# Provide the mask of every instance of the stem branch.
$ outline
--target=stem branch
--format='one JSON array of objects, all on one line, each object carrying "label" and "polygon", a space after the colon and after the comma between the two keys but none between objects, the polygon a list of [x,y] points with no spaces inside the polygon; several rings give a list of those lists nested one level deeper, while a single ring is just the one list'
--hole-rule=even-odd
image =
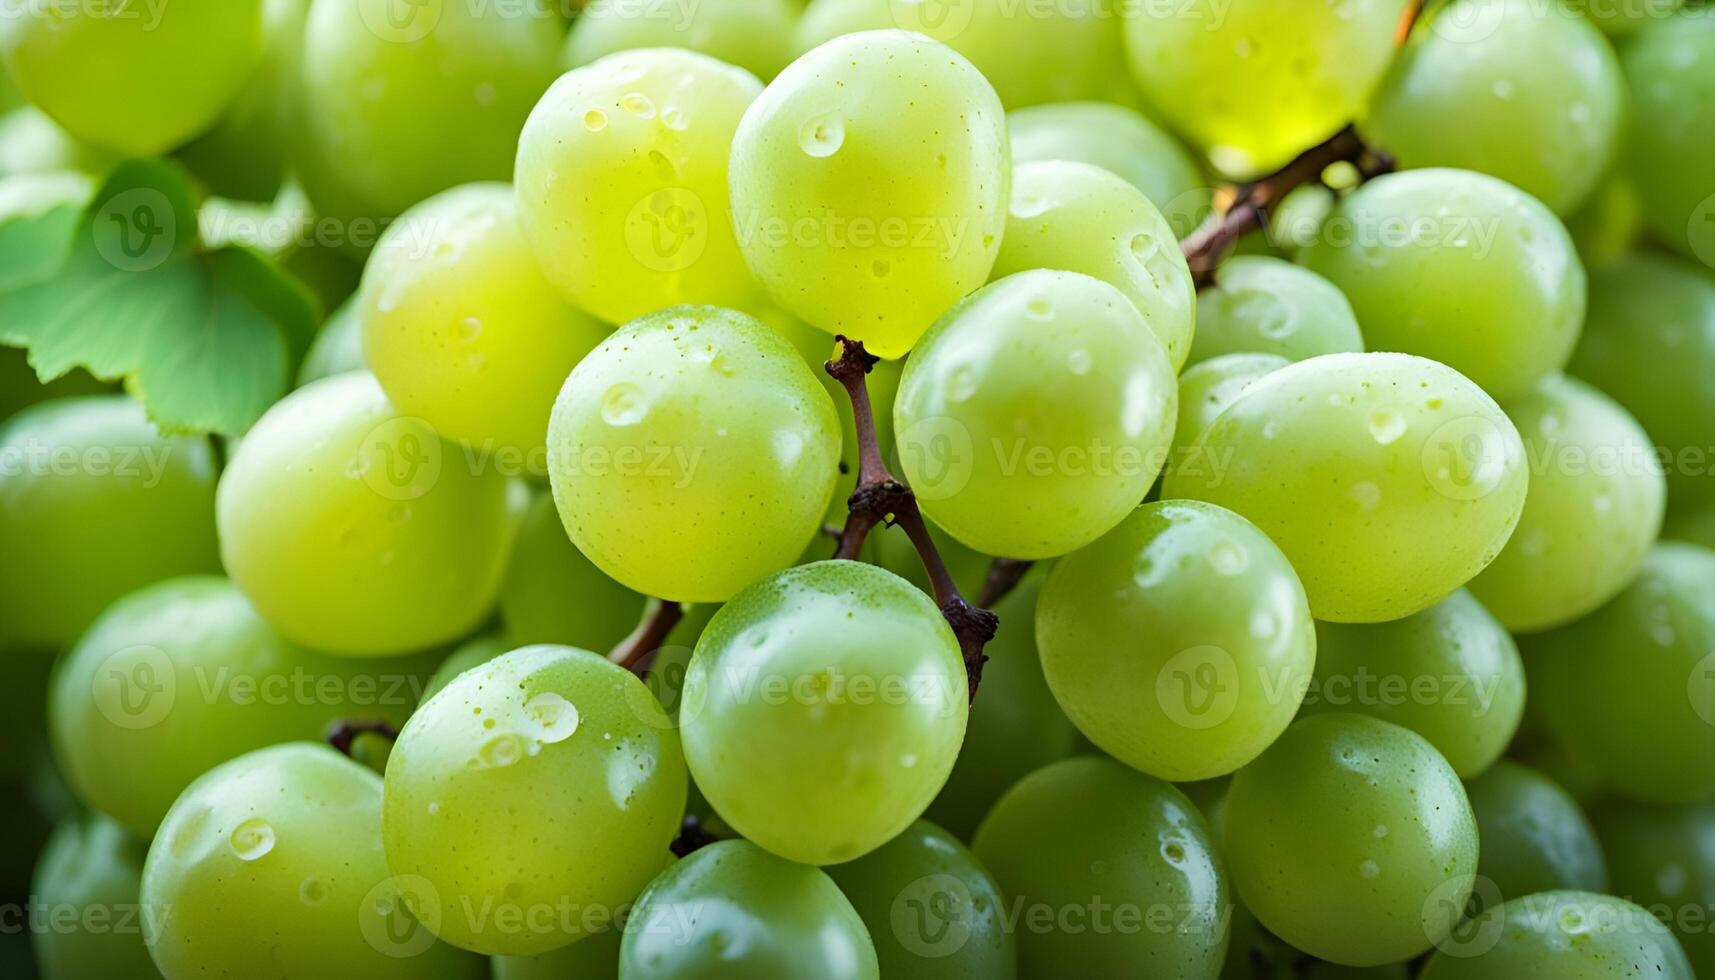
[{"label": "stem branch", "polygon": [[655,654],[684,615],[684,606],[680,603],[651,598],[647,602],[643,616],[638,626],[609,653],[608,659],[642,677],[646,674]]}]

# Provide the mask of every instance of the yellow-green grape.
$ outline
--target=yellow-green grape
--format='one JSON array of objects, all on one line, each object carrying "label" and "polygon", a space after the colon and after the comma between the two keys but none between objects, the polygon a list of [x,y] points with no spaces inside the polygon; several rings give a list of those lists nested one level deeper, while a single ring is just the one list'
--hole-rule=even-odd
[{"label": "yellow-green grape", "polygon": [[1611,36],[1617,39],[1630,35],[1650,21],[1670,17],[1683,6],[1685,0],[1569,0],[1569,5]]},{"label": "yellow-green grape", "polygon": [[1560,626],[1596,609],[1624,588],[1635,576],[1661,527],[1666,497],[1665,478],[1648,435],[1621,406],[1583,382],[1557,375],[1542,380],[1531,392],[1504,405],[1524,441],[1531,474],[1524,512],[1512,538],[1493,563],[1470,583],[1471,591],[1512,631],[1527,632]]},{"label": "yellow-green grape", "polygon": [[365,268],[361,315],[364,359],[401,413],[423,419],[446,440],[465,443],[474,456],[511,475],[546,472],[546,424],[559,388],[576,364],[609,334],[609,327],[568,304],[536,264],[518,227],[517,206],[509,184],[472,184],[446,191],[406,212],[384,235]]},{"label": "yellow-green grape", "polygon": [[1460,926],[1460,939],[1450,940],[1428,960],[1418,980],[1630,980],[1647,977],[1653,980],[1692,980],[1697,977],[1677,939],[1647,910],[1622,898],[1580,891],[1550,891],[1513,899]]},{"label": "yellow-green grape", "polygon": [[981,290],[950,310],[924,338],[906,368],[894,408],[899,460],[925,514],[963,543],[983,553],[1029,559],[1059,556],[1096,540],[1137,507],[1165,463],[1178,410],[1173,368],[1161,344],[1125,293],[1106,283],[1079,273],[1037,270],[1012,275]]},{"label": "yellow-green grape", "polygon": [[1445,939],[1462,916],[1478,865],[1477,826],[1465,792],[1452,768],[1427,740],[1405,728],[1362,715],[1340,713],[1310,716],[1295,723],[1261,757],[1235,775],[1223,808],[1224,855],[1239,896],[1264,927],[1296,947],[1328,961],[1349,966],[1375,966],[1413,957]]},{"label": "yellow-green grape", "polygon": [[1275,168],[1331,134],[1362,111],[1393,57],[1394,37],[1407,6],[1406,0],[1346,0],[1340,3],[1280,3],[1275,0],[1187,0],[1174,4],[1144,3],[1124,24],[1131,71],[1148,103],[1209,156],[1213,165],[1230,176],[1243,179]]},{"label": "yellow-green grape", "polygon": [[520,528],[500,594],[500,615],[508,636],[519,644],[556,643],[599,651],[611,650],[636,627],[644,607],[643,597],[608,578],[569,541],[550,494],[541,494],[529,505]]},{"label": "yellow-green grape", "polygon": [[1120,16],[1124,4],[1111,0],[1025,7],[1005,0],[977,0],[941,8],[913,0],[811,0],[798,24],[795,43],[800,54],[842,35],[895,28],[931,37],[965,56],[991,83],[1007,108],[1094,99],[1133,102],[1136,94],[1125,74]]},{"label": "yellow-green grape", "polygon": [[107,152],[77,141],[39,109],[27,105],[10,110],[0,117],[0,176],[9,177],[30,174],[52,174],[68,171],[91,174],[103,173],[113,163]]},{"label": "yellow-green grape", "polygon": [[1430,742],[1462,778],[1474,777],[1493,765],[1512,740],[1522,718],[1525,699],[1525,671],[1516,646],[1503,624],[1464,589],[1425,610],[1395,621],[1371,624],[1317,623],[1315,684],[1305,703],[1305,713],[1352,712],[1368,715],[1409,728]]},{"label": "yellow-green grape", "polygon": [[550,473],[556,505],[572,542],[602,571],[633,591],[677,602],[721,602],[760,577],[794,563],[819,528],[834,486],[840,450],[839,422],[832,401],[795,351],[773,329],[745,314],[709,307],[679,307],[642,318],[615,333],[572,372],[554,407],[549,428]]},{"label": "yellow-green grape", "polygon": [[519,139],[515,175],[521,225],[544,271],[577,305],[610,322],[621,323],[668,306],[695,302],[749,309],[761,295],[745,264],[729,213],[728,164],[739,122],[762,88],[751,74],[699,53],[663,47],[612,55],[561,76],[534,107]]},{"label": "yellow-green grape", "polygon": [[71,643],[107,605],[137,588],[170,576],[218,571],[219,565],[213,511],[217,474],[211,445],[204,439],[162,436],[137,402],[118,394],[53,399],[25,409],[0,426],[0,541],[4,541],[4,560],[0,560],[0,645],[54,650]]},{"label": "yellow-green grape", "polygon": [[1197,438],[1255,381],[1291,363],[1287,358],[1267,353],[1235,353],[1223,355],[1192,365],[1179,376],[1178,420],[1174,434],[1170,467],[1201,465],[1193,459]]},{"label": "yellow-green grape", "polygon": [[[1207,205],[1209,184],[1190,155],[1173,136],[1137,110],[1106,102],[1064,102],[1016,109],[1006,114],[1013,165],[1051,160],[1083,162],[1111,171],[1141,191],[1170,221]],[[1182,237],[1193,229],[1174,226],[1175,235]]]},{"label": "yellow-green grape", "polygon": [[238,975],[259,980],[302,980],[307,977],[373,977],[382,980],[474,980],[485,975],[485,961],[436,942],[437,913],[431,884],[404,874],[390,874],[382,848],[382,780],[374,772],[323,745],[295,742],[264,748],[222,764],[200,777],[177,799],[152,844],[142,873],[141,902],[152,926],[147,938],[154,963],[166,980]]},{"label": "yellow-green grape", "polygon": [[1101,540],[1058,561],[1050,573],[1037,607],[1036,632],[1045,676],[1058,702],[1084,735],[1115,758],[1149,774],[1173,781],[1201,780],[1233,772],[1261,754],[1290,724],[1316,665],[1316,635],[1304,591],[1285,556],[1260,530],[1231,511],[1195,501],[1165,501],[1146,505]]},{"label": "yellow-green grape", "polygon": [[1236,256],[1219,267],[1216,284],[1197,296],[1195,334],[1189,360],[1193,364],[1229,353],[1246,352],[1270,353],[1294,362],[1322,354],[1364,351],[1364,339],[1350,302],[1331,282],[1312,271],[1270,256]]},{"label": "yellow-green grape", "polygon": [[1046,161],[1021,165],[1015,169],[1005,235],[991,274],[996,279],[1037,268],[1080,272],[1114,285],[1132,301],[1162,345],[1175,372],[1190,354],[1198,295],[1175,234],[1154,204],[1125,180],[1097,166],[1069,161]]},{"label": "yellow-green grape", "polygon": [[561,60],[566,69],[584,66],[606,56],[639,49],[673,47],[696,51],[744,69],[760,79],[771,79],[791,60],[792,34],[801,8],[795,0],[726,0],[713,4],[694,3],[675,7],[622,0],[596,0],[583,7],[573,24]]},{"label": "yellow-green grape", "polygon": [[1375,94],[1363,126],[1366,137],[1396,155],[1403,167],[1459,167],[1494,175],[1531,194],[1560,214],[1570,213],[1583,203],[1609,168],[1623,127],[1626,91],[1618,60],[1603,34],[1554,0],[1454,0],[1417,29]]},{"label": "yellow-green grape", "polygon": [[351,371],[364,370],[362,314],[360,297],[354,295],[328,315],[310,346],[300,367],[297,383],[300,387],[325,378]]},{"label": "yellow-green grape", "polygon": [[30,896],[48,928],[33,929],[31,939],[43,980],[88,980],[92,978],[144,978],[155,974],[145,942],[146,921],[140,914],[139,898],[146,845],[128,835],[116,822],[96,814],[63,817],[41,854],[32,879]]},{"label": "yellow-green grape", "polygon": [[175,152],[174,156],[204,182],[213,195],[262,202],[279,194],[286,174],[298,86],[297,75],[311,0],[261,0],[263,45],[260,64],[214,126]]},{"label": "yellow-green grape", "polygon": [[475,627],[493,607],[515,525],[505,477],[493,468],[478,470],[422,420],[405,416],[391,404],[372,375],[355,372],[317,381],[294,392],[270,409],[242,440],[220,482],[216,508],[225,569],[265,618],[289,638],[313,648],[359,656],[390,655],[452,641]]},{"label": "yellow-green grape", "polygon": [[[998,801],[977,832],[972,851],[998,882],[1010,910],[1017,909],[1018,977],[1025,980],[1077,977],[1169,976],[1182,980],[1215,980],[1228,946],[1226,921],[1231,901],[1225,872],[1202,814],[1175,788],[1104,757],[1084,756],[1051,764],[1025,777]],[[1170,909],[1171,924],[1163,924],[1163,911]]]},{"label": "yellow-green grape", "polygon": [[0,18],[0,60],[27,100],[39,107],[75,137],[123,155],[146,156],[161,153],[183,143],[213,123],[247,83],[262,58],[262,0],[180,0],[147,8],[97,3],[24,3]]},{"label": "yellow-green grape", "polygon": [[1629,128],[1622,141],[1622,166],[1636,190],[1644,222],[1655,236],[1679,252],[1715,268],[1715,130],[1715,20],[1705,8],[1688,8],[1669,18],[1653,21],[1639,30],[1622,51],[1622,63],[1631,96]]},{"label": "yellow-green grape", "polygon": [[1163,497],[1204,499],[1235,511],[1253,521],[1281,547],[1302,579],[1317,619],[1344,622],[1376,622],[1401,618],[1444,599],[1485,567],[1504,546],[1523,510],[1528,480],[1524,447],[1513,425],[1490,397],[1452,369],[1424,358],[1387,353],[1324,355],[1284,367],[1251,384],[1193,444],[1186,458],[1167,475]]},{"label": "yellow-green grape", "polygon": [[892,839],[920,816],[948,778],[966,729],[968,696],[965,671],[956,639],[934,602],[910,584],[877,566],[847,561],[826,561],[787,569],[746,589],[716,613],[699,641],[686,679],[680,718],[686,759],[698,785],[724,821],[750,840],[780,856],[807,864],[831,864],[858,858]]},{"label": "yellow-green grape", "polygon": [[1606,892],[1609,879],[1603,849],[1589,820],[1569,793],[1547,776],[1517,762],[1503,759],[1465,786],[1476,819],[1480,839],[1479,882],[1472,899],[1491,904],[1558,888]]},{"label": "yellow-green grape", "polygon": [[490,959],[493,980],[602,980],[618,976],[623,928],[616,924],[569,945],[544,953],[531,956],[497,956]]},{"label": "yellow-green grape", "polygon": [[[1715,905],[1715,804],[1704,802],[1682,806],[1664,807],[1633,804],[1609,799],[1595,808],[1591,816],[1608,856],[1614,891],[1656,912],[1677,935],[1697,973],[1707,976],[1715,969],[1715,938],[1701,914]],[[1609,890],[1601,886],[1589,890]]]},{"label": "yellow-green grape", "polygon": [[1523,394],[1540,378],[1565,366],[1578,339],[1586,308],[1584,269],[1563,225],[1543,204],[1497,178],[1465,170],[1427,169],[1388,175],[1368,183],[1344,200],[1315,243],[1300,256],[1310,268],[1331,280],[1349,299],[1370,348],[1400,351],[1436,359],[1463,373],[1494,397],[1505,400]]},{"label": "yellow-green grape", "polygon": [[587,909],[613,910],[637,897],[661,866],[681,821],[686,799],[686,774],[677,734],[655,698],[632,673],[598,655],[566,646],[523,647],[464,673],[422,706],[403,730],[388,762],[382,818],[388,865],[401,879],[421,881],[431,899],[427,922],[439,937],[457,946],[489,954],[530,955],[546,952],[606,928],[580,914]]},{"label": "yellow-green grape", "polygon": [[969,62],[943,45],[920,35],[890,30],[846,35],[821,45],[788,66],[748,109],[734,139],[731,160],[732,211],[741,250],[750,269],[778,305],[818,328],[863,340],[871,354],[900,358],[947,308],[987,279],[1004,233],[1010,167],[1003,109],[990,84]]},{"label": "yellow-green grape", "polygon": [[1576,759],[1595,770],[1601,781],[1620,794],[1641,801],[1671,803],[1701,800],[1715,792],[1715,691],[1715,559],[1715,550],[1671,541],[1657,546],[1646,558],[1642,572],[1626,590],[1590,616],[1553,631],[1521,638],[1532,697],[1543,719]]}]

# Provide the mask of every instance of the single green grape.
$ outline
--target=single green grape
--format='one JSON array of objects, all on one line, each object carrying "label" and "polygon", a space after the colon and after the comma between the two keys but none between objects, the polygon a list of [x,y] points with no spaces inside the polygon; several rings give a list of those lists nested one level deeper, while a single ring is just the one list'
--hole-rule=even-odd
[{"label": "single green grape", "polygon": [[689,49],[741,68],[760,79],[772,79],[792,58],[792,36],[801,6],[794,0],[728,0],[715,4],[690,4],[670,10],[661,6],[611,0],[586,4],[573,23],[562,56],[562,65],[569,69],[582,67],[610,55],[642,49],[671,47]]},{"label": "single green grape", "polygon": [[1429,959],[1418,980],[1629,980],[1646,977],[1662,980],[1692,980],[1695,975],[1678,941],[1649,911],[1621,898],[1565,889],[1516,898],[1461,925],[1460,935]]},{"label": "single green grape", "polygon": [[[1053,160],[1074,161],[1098,166],[1121,177],[1142,192],[1171,222],[1207,205],[1210,185],[1191,156],[1173,136],[1143,114],[1131,108],[1107,102],[1060,102],[1011,110],[1006,116],[1013,165]],[[1189,234],[1192,229],[1173,224],[1176,239]]]},{"label": "single green grape", "polygon": [[0,645],[57,649],[71,643],[107,605],[141,586],[172,576],[216,571],[219,567],[213,510],[217,472],[211,444],[205,439],[162,436],[137,402],[120,394],[57,398],[25,409],[0,426],[0,535],[6,557],[0,563]]},{"label": "single green grape", "polygon": [[775,854],[810,865],[853,860],[883,845],[918,818],[946,782],[966,730],[968,697],[965,671],[957,641],[934,602],[907,582],[876,566],[848,561],[826,561],[786,569],[742,591],[715,614],[699,641],[685,681],[681,715],[684,750],[691,773],[720,816],[738,832]]},{"label": "single green grape", "polygon": [[1621,58],[1630,93],[1629,128],[1622,141],[1622,167],[1636,191],[1644,222],[1659,240],[1686,256],[1698,258],[1705,266],[1715,267],[1715,149],[1715,21],[1704,8],[1688,8],[1673,16],[1654,20],[1640,28],[1624,47]]},{"label": "single green grape", "polygon": [[519,140],[515,172],[521,226],[544,271],[578,306],[616,324],[671,306],[691,302],[749,309],[761,293],[747,270],[729,209],[728,168],[736,129],[763,88],[752,74],[700,53],[676,48],[657,48],[611,55],[561,76],[533,108]]},{"label": "single green grape", "polygon": [[604,573],[635,592],[681,602],[721,602],[760,577],[793,563],[818,531],[834,486],[840,449],[839,421],[831,399],[795,351],[773,329],[745,314],[709,307],[677,307],[647,316],[619,330],[577,366],[558,397],[549,424],[550,475],[557,508],[572,542]]},{"label": "single green grape", "polygon": [[1316,634],[1303,588],[1285,556],[1259,529],[1233,512],[1202,502],[1169,500],[1144,505],[1105,537],[1057,562],[1040,594],[1035,629],[1046,679],[1060,705],[1085,736],[1119,761],[1162,779],[1188,782],[1231,773],[1260,755],[1290,724],[1316,665]]},{"label": "single green grape", "polygon": [[322,379],[347,372],[364,370],[363,349],[363,333],[360,297],[353,295],[328,315],[311,344],[300,367],[297,384],[301,387]]},{"label": "single green grape", "polygon": [[1320,275],[1280,259],[1264,256],[1237,256],[1220,265],[1215,285],[1197,297],[1195,337],[1188,362],[1194,364],[1225,354],[1240,352],[1270,353],[1294,362],[1323,354],[1364,351],[1364,340],[1351,304],[1336,286]]},{"label": "single green grape", "polygon": [[1194,465],[1195,442],[1252,383],[1292,363],[1287,358],[1267,353],[1232,353],[1194,364],[1181,373],[1178,380],[1178,416],[1169,466]]},{"label": "single green grape", "polygon": [[35,106],[24,105],[0,115],[0,176],[40,175],[65,173],[96,174],[105,172],[114,163],[108,152],[78,141]]},{"label": "single green grape", "polygon": [[1479,865],[1477,827],[1466,793],[1453,769],[1428,741],[1406,728],[1363,715],[1335,713],[1309,716],[1292,725],[1261,757],[1235,775],[1223,809],[1224,853],[1239,895],[1264,926],[1299,949],[1343,966],[1376,966],[1413,957],[1445,939],[1461,918]]},{"label": "single green grape", "polygon": [[192,171],[214,195],[251,201],[271,200],[280,192],[285,180],[298,86],[298,70],[311,0],[261,0],[261,61],[237,96],[226,106],[218,122],[175,152],[174,157]]},{"label": "single green grape", "polygon": [[846,35],[829,41],[791,63],[747,110],[733,140],[731,163],[732,214],[744,260],[776,304],[820,329],[863,340],[871,354],[900,358],[948,307],[987,280],[1004,232],[1010,168],[1003,109],[989,82],[965,59],[935,40],[903,31],[887,30]]},{"label": "single green grape", "polygon": [[1142,500],[1166,461],[1178,407],[1173,365],[1149,325],[1126,295],[1108,283],[1077,273],[1034,269],[992,283],[951,309],[920,342],[903,375],[894,410],[900,462],[924,512],[959,541],[983,553],[1026,559],[1057,556],[1088,544],[1119,523]]},{"label": "single green grape", "polygon": [[625,930],[618,974],[621,980],[718,980],[736,976],[750,980],[879,980],[878,956],[861,917],[824,871],[787,861],[743,840],[726,840],[701,848],[656,877],[638,901]]},{"label": "single green grape", "polygon": [[500,596],[500,613],[508,636],[520,644],[555,643],[599,651],[611,650],[638,625],[645,599],[608,578],[569,541],[550,494],[537,495],[526,512],[513,549]]},{"label": "single green grape", "polygon": [[[546,952],[604,928],[622,904],[632,901],[660,868],[669,844],[677,834],[686,799],[686,770],[673,724],[648,689],[632,673],[596,654],[567,647],[535,646],[519,649],[460,675],[416,712],[401,734],[387,766],[382,818],[388,865],[396,875],[423,881],[439,910],[430,914],[436,934],[453,945],[489,954],[532,955]],[[603,923],[591,923],[590,910],[606,912]]]},{"label": "single green grape", "polygon": [[1523,395],[1538,379],[1563,367],[1577,342],[1585,312],[1586,275],[1564,226],[1544,205],[1503,181],[1473,171],[1433,168],[1388,175],[1366,184],[1343,201],[1317,241],[1301,255],[1308,267],[1332,281],[1350,300],[1369,347],[1432,357],[1463,373],[1498,400]]},{"label": "single green grape", "polygon": [[1685,0],[1568,0],[1568,5],[1597,25],[1600,29],[1616,39],[1628,36],[1650,21],[1669,17],[1684,5]]},{"label": "single green grape", "polygon": [[1608,888],[1608,871],[1603,849],[1590,822],[1570,794],[1546,775],[1512,760],[1502,760],[1465,785],[1482,844],[1478,869],[1480,878],[1472,899],[1489,904],[1537,893],[1563,889],[1603,892]]},{"label": "single green grape", "polygon": [[1006,231],[991,276],[996,279],[1035,269],[1056,269],[1087,274],[1115,286],[1132,301],[1162,345],[1175,372],[1183,365],[1191,349],[1197,294],[1185,258],[1176,243],[1176,235],[1156,207],[1141,192],[1121,178],[1095,165],[1065,161],[1045,161],[1019,165],[1014,171]]},{"label": "single green grape", "polygon": [[1607,853],[1614,891],[1651,910],[1674,931],[1698,974],[1709,975],[1715,970],[1715,939],[1702,916],[1715,905],[1715,804],[1705,802],[1669,807],[1641,805],[1609,798],[1592,811],[1595,831]]},{"label": "single green grape", "polygon": [[97,814],[67,816],[60,821],[38,861],[29,892],[48,927],[33,931],[31,939],[43,980],[83,980],[100,977],[148,977],[156,974],[146,944],[146,931],[154,926],[142,915],[139,900],[146,845],[128,835],[116,822]]},{"label": "single green grape", "polygon": [[616,924],[597,933],[589,935],[570,945],[544,953],[530,956],[497,956],[491,958],[492,980],[607,980],[618,976],[623,929]]},{"label": "single green grape", "polygon": [[1147,963],[1149,974],[1186,980],[1215,980],[1228,946],[1227,918],[1230,902],[1226,873],[1202,814],[1174,787],[1103,757],[1083,756],[1050,764],[1025,777],[1002,797],[978,829],[972,851],[999,883],[1009,914],[1016,917],[1019,980],[1133,976]]},{"label": "single green grape", "polygon": [[1252,383],[1195,442],[1164,482],[1163,498],[1196,498],[1222,505],[1253,521],[1281,547],[1302,580],[1317,619],[1344,622],[1376,622],[1401,618],[1444,599],[1488,564],[1505,544],[1524,506],[1528,475],[1522,441],[1495,401],[1456,371],[1428,359],[1393,353],[1346,353],[1321,356],[1286,366]]},{"label": "single green grape", "polygon": [[1532,699],[1540,704],[1542,718],[1574,756],[1595,770],[1601,780],[1621,795],[1648,802],[1691,802],[1715,794],[1715,645],[1715,550],[1671,541],[1656,546],[1646,558],[1640,575],[1614,599],[1584,619],[1545,633],[1521,637]]}]

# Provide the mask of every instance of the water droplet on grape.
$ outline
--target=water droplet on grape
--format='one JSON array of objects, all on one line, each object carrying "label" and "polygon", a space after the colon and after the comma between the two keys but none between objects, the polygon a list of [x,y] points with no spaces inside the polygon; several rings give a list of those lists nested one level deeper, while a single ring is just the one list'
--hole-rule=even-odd
[{"label": "water droplet on grape", "polygon": [[1391,444],[1399,439],[1407,432],[1408,426],[1406,419],[1398,412],[1390,409],[1380,409],[1371,413],[1368,422],[1370,433],[1377,443],[1384,446]]},{"label": "water droplet on grape", "polygon": [[1073,374],[1080,376],[1087,374],[1091,368],[1092,364],[1091,356],[1085,349],[1075,348],[1067,353],[1066,358],[1067,369]]},{"label": "water droplet on grape", "polygon": [[648,96],[640,92],[630,92],[620,98],[619,104],[622,109],[642,119],[652,119],[656,113],[655,104]]},{"label": "water droplet on grape", "polygon": [[1036,296],[1028,300],[1026,306],[1026,313],[1032,320],[1045,321],[1052,319],[1053,315],[1052,305],[1046,297]]},{"label": "water droplet on grape", "polygon": [[1366,879],[1374,879],[1378,877],[1380,873],[1380,868],[1377,862],[1373,860],[1365,860],[1359,866],[1359,872],[1362,877]]},{"label": "water droplet on grape", "polygon": [[522,742],[516,734],[507,733],[495,737],[484,743],[480,749],[476,760],[478,768],[503,768],[518,762],[525,754]]},{"label": "water droplet on grape", "polygon": [[590,109],[584,114],[583,123],[586,130],[593,133],[603,131],[608,126],[608,119],[605,113],[598,109]]},{"label": "water droplet on grape", "polygon": [[822,116],[806,120],[800,128],[799,137],[800,147],[807,155],[817,158],[824,158],[832,156],[842,147],[844,139],[843,121],[836,116]]},{"label": "water droplet on grape", "polygon": [[322,905],[327,899],[327,888],[322,881],[314,877],[305,879],[300,885],[299,892],[300,901],[306,906],[315,907]]},{"label": "water droplet on grape", "polygon": [[577,708],[559,694],[552,692],[540,692],[524,704],[524,714],[531,720],[534,736],[540,743],[553,744],[566,740],[578,729],[580,718]]},{"label": "water droplet on grape", "polygon": [[627,427],[641,422],[648,415],[648,404],[642,392],[637,386],[627,383],[621,383],[613,386],[607,391],[602,401],[601,416],[610,425],[617,427]]},{"label": "water droplet on grape", "polygon": [[669,107],[662,112],[661,119],[664,126],[671,130],[678,131],[684,131],[688,129],[688,115],[682,110],[675,107]]},{"label": "water droplet on grape", "polygon": [[969,400],[975,393],[978,387],[975,369],[968,365],[959,365],[949,372],[946,385],[947,396],[950,401],[957,403]]},{"label": "water droplet on grape", "polygon": [[1379,505],[1382,496],[1380,488],[1374,482],[1362,481],[1353,485],[1349,492],[1349,496],[1357,505],[1360,511],[1367,512],[1374,511]]},{"label": "water droplet on grape", "polygon": [[275,831],[267,822],[259,818],[251,818],[238,825],[229,836],[229,844],[234,854],[241,860],[248,862],[256,861],[270,852],[274,847],[276,842]]},{"label": "water droplet on grape", "polygon": [[1221,575],[1230,577],[1241,574],[1248,568],[1249,562],[1248,552],[1240,545],[1226,538],[1220,538],[1211,547],[1208,558],[1214,569]]}]

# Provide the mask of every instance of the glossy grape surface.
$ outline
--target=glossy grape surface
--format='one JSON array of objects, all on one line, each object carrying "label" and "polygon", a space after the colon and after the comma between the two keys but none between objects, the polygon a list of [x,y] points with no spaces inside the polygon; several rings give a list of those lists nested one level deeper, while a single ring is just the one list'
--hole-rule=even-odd
[{"label": "glossy grape surface", "polygon": [[1364,351],[1364,340],[1350,302],[1331,282],[1309,270],[1272,257],[1239,255],[1222,264],[1215,285],[1198,296],[1195,338],[1188,361],[1194,364],[1228,353],[1245,352],[1271,353],[1295,362],[1322,354]]},{"label": "glossy grape surface", "polygon": [[1515,899],[1462,926],[1465,936],[1428,960],[1419,980],[1627,980],[1639,977],[1688,980],[1696,976],[1675,938],[1646,910],[1621,898],[1578,891],[1551,891]]},{"label": "glossy grape surface", "polygon": [[1543,773],[1509,760],[1503,760],[1465,784],[1482,843],[1478,872],[1481,878],[1474,898],[1486,905],[1542,892],[1563,889],[1606,892],[1609,879],[1603,848],[1580,805],[1561,787]]},{"label": "glossy grape surface", "polygon": [[117,823],[99,815],[71,815],[62,819],[42,852],[31,883],[31,895],[42,910],[48,926],[30,937],[44,980],[79,980],[98,977],[149,977],[155,972],[144,940],[150,927],[139,905],[142,870],[148,847],[130,836]]},{"label": "glossy grape surface", "polygon": [[1631,97],[1628,129],[1623,138],[1622,169],[1631,179],[1645,225],[1661,240],[1685,256],[1697,258],[1704,266],[1715,268],[1715,158],[1715,21],[1706,10],[1686,9],[1674,17],[1655,20],[1641,28],[1622,51],[1622,62]]},{"label": "glossy grape surface", "polygon": [[[1101,167],[1125,179],[1145,195],[1170,221],[1206,203],[1208,182],[1188,152],[1166,130],[1136,110],[1108,102],[1059,102],[1013,110],[1006,115],[1013,165],[1051,160],[1082,162]],[[1190,232],[1175,225],[1176,235]]]}]

